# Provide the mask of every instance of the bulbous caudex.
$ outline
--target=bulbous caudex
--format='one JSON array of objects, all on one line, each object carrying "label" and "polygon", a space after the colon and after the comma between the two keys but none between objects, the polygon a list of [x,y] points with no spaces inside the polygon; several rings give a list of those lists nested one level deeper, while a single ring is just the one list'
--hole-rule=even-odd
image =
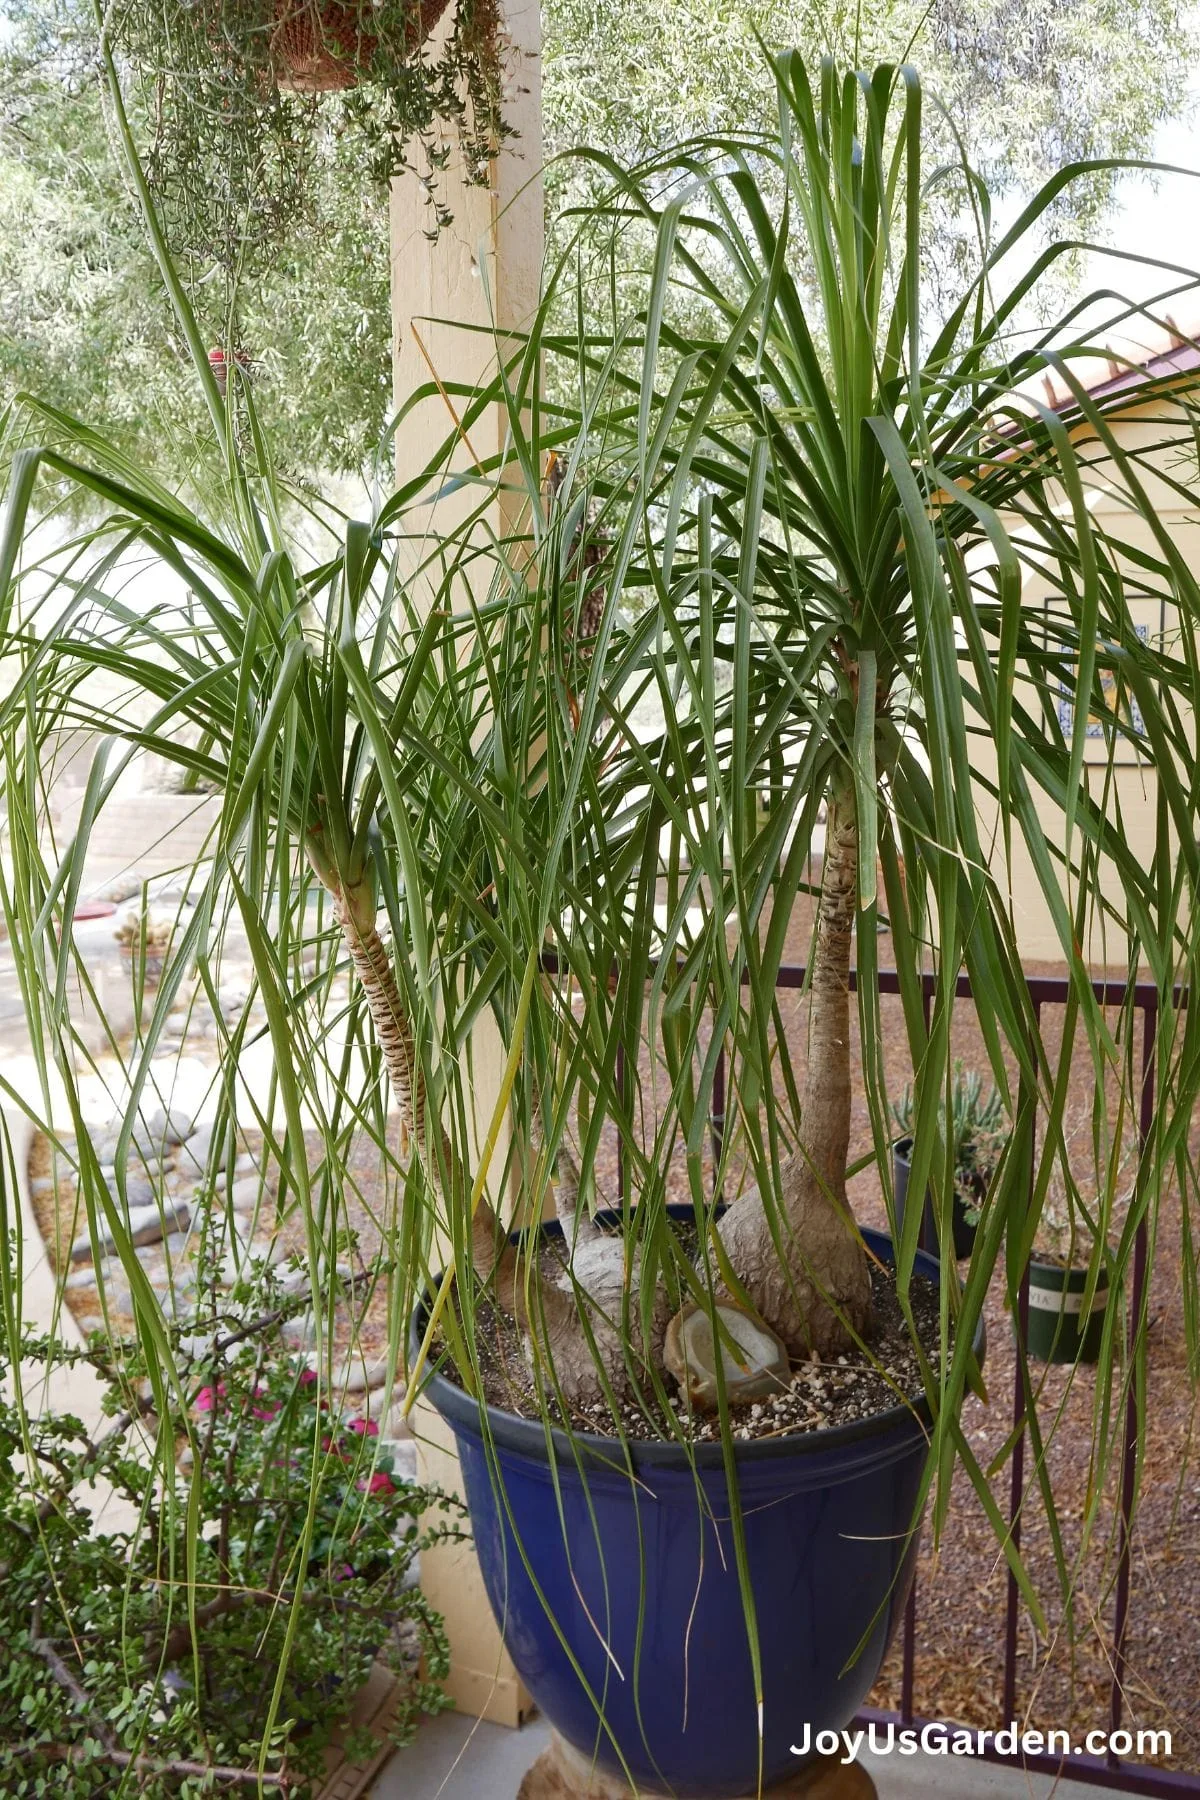
[{"label": "bulbous caudex", "polygon": [[[755,1398],[758,1375],[776,1382],[783,1371],[776,1342],[785,1356],[828,1358],[846,1349],[870,1328],[871,1286],[866,1252],[846,1200],[846,1177],[851,1109],[849,969],[857,899],[858,832],[852,792],[835,791],[828,805],[825,852],[812,965],[810,1032],[798,1147],[782,1167],[778,1192],[769,1205],[756,1190],[737,1196],[716,1226],[732,1281],[717,1299],[727,1311],[728,1331],[747,1356],[744,1379],[735,1362],[728,1389],[732,1399]],[[659,1368],[671,1342],[671,1370],[700,1404],[715,1390],[715,1352],[703,1350],[704,1328],[687,1306],[673,1322],[662,1290],[647,1308],[640,1299],[640,1252],[621,1234],[600,1233],[578,1207],[578,1180],[570,1161],[559,1156],[556,1206],[569,1252],[566,1268],[555,1280],[526,1283],[519,1278],[517,1255],[484,1196],[473,1220],[472,1255],[477,1275],[493,1283],[496,1300],[519,1321],[537,1377],[574,1405],[629,1393],[648,1363]],[[334,895],[335,909],[366,998],[406,1130],[424,1156],[430,1122],[439,1133],[443,1164],[452,1168],[453,1151],[439,1121],[431,1122],[413,1036],[389,957],[374,926],[374,905],[365,884],[347,891],[309,845],[314,866]]]}]

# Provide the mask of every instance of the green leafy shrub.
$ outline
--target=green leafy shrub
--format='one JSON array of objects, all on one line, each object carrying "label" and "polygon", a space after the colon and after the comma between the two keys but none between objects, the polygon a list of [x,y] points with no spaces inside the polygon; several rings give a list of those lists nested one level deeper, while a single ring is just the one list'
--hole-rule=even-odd
[{"label": "green leafy shrub", "polygon": [[[422,1711],[438,1711],[448,1652],[442,1626],[415,1583],[415,1559],[430,1542],[459,1532],[445,1499],[401,1477],[367,1418],[335,1422],[319,1375],[281,1345],[284,1306],[210,1341],[198,1357],[177,1346],[183,1393],[131,1399],[140,1387],[137,1346],[92,1339],[86,1351],[67,1352],[51,1340],[25,1341],[26,1366],[83,1356],[106,1380],[108,1423],[93,1437],[69,1415],[30,1419],[13,1398],[0,1401],[0,1752],[0,1792],[11,1796],[145,1793],[186,1796],[259,1791],[305,1796],[317,1791],[324,1751],[378,1659],[399,1677],[399,1709],[388,1736],[405,1742]],[[98,1487],[129,1502],[133,1523],[98,1529],[88,1505]],[[356,1757],[378,1746],[350,1733],[346,1748]]]}]

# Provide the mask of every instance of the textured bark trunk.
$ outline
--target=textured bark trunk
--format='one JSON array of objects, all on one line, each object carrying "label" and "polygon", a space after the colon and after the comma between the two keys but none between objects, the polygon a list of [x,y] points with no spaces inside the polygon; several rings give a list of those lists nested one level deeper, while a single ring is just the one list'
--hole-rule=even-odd
[{"label": "textured bark trunk", "polygon": [[[448,1134],[431,1112],[410,1023],[390,957],[367,913],[363,895],[346,895],[334,889],[335,912],[366,1000],[403,1121],[434,1183],[439,1180],[437,1157],[427,1155],[433,1132],[438,1134],[442,1162],[457,1193],[468,1189]],[[538,1349],[530,1361],[550,1365],[545,1374],[576,1402],[597,1399],[604,1391],[574,1294],[548,1281],[531,1285],[528,1298],[518,1259],[489,1200],[481,1194],[472,1223],[472,1262],[481,1280],[493,1280],[497,1303],[514,1317]],[[619,1326],[627,1277],[621,1240],[586,1235],[576,1252],[575,1276],[591,1303],[593,1336],[610,1380],[619,1392],[627,1385]]]},{"label": "textured bark trunk", "polygon": [[[424,1084],[407,1014],[400,995],[391,960],[374,925],[362,926],[344,896],[335,895],[335,911],[354,967],[365,996],[385,1064],[395,1092],[405,1133],[414,1136],[420,1153],[426,1153],[428,1124]],[[443,1133],[443,1146],[448,1157],[453,1153]]]},{"label": "textured bark trunk", "polygon": [[851,1107],[849,971],[856,905],[859,833],[851,796],[830,799],[812,969],[809,1050],[800,1124],[801,1147],[782,1165],[780,1191],[772,1208],[757,1191],[745,1194],[733,1203],[717,1228],[732,1267],[757,1311],[794,1355],[815,1351],[824,1358],[843,1349],[870,1323],[871,1289],[867,1258],[850,1213],[845,1194]]},{"label": "textured bark trunk", "polygon": [[[333,891],[335,910],[353,966],[360,982],[394,1092],[405,1134],[412,1138],[434,1182],[438,1181],[438,1160],[428,1156],[431,1129],[438,1133],[440,1155],[454,1187],[461,1187],[461,1176],[453,1146],[439,1119],[431,1119],[423,1077],[406,1008],[399,990],[392,962],[373,922],[366,919],[362,897]],[[478,1273],[486,1280],[496,1269],[498,1297],[507,1310],[516,1311],[520,1297],[515,1293],[515,1257],[501,1254],[500,1224],[486,1196],[481,1196],[473,1221],[472,1258]]]}]

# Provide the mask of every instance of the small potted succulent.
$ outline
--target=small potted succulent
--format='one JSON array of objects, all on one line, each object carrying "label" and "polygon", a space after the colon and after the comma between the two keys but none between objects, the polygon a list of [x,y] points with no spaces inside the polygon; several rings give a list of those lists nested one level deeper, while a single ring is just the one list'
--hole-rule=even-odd
[{"label": "small potted succulent", "polygon": [[[956,1064],[951,1098],[950,1127],[954,1160],[953,1243],[956,1260],[971,1255],[986,1193],[1007,1141],[1008,1129],[999,1092],[993,1084],[985,1091],[980,1074]],[[898,1222],[903,1220],[907,1199],[911,1160],[913,1121],[913,1093],[910,1085],[893,1107],[893,1115],[903,1134],[893,1145],[893,1174]],[[927,1193],[920,1242],[932,1250],[938,1243],[936,1209],[933,1194]]]},{"label": "small potted succulent", "polygon": [[134,907],[127,911],[113,934],[136,985],[156,988],[160,980],[174,929],[172,918]]},{"label": "small potted succulent", "polygon": [[1100,1266],[1089,1301],[1093,1240],[1085,1218],[1070,1210],[1060,1194],[1051,1192],[1047,1197],[1038,1226],[1029,1267],[1029,1301],[1026,1346],[1029,1355],[1039,1361],[1070,1364],[1097,1362],[1100,1353],[1109,1294],[1107,1267]]}]

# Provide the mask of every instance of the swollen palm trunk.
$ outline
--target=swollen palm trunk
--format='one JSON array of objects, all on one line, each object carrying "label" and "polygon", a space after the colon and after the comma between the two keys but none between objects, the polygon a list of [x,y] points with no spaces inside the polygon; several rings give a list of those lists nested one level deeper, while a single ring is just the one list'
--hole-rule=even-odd
[{"label": "swollen palm trunk", "polygon": [[857,888],[858,832],[852,800],[829,801],[823,874],[812,969],[809,1052],[801,1115],[801,1145],[782,1167],[779,1195],[772,1207],[756,1191],[738,1198],[717,1227],[731,1265],[754,1308],[794,1355],[838,1353],[866,1329],[871,1313],[871,1287],[866,1254],[846,1202],[846,1181],[851,1107],[849,973]]},{"label": "swollen palm trunk", "polygon": [[[730,1207],[718,1229],[741,1293],[793,1354],[828,1356],[846,1347],[870,1323],[871,1289],[865,1252],[846,1203],[845,1182],[850,1117],[849,974],[857,879],[857,829],[852,805],[831,803],[813,968],[810,1052],[802,1115],[802,1145],[783,1167],[778,1201],[769,1206],[757,1192],[745,1194]],[[532,1304],[494,1210],[482,1196],[473,1223],[473,1261],[481,1279],[495,1279],[497,1299],[523,1325],[533,1365],[574,1405],[600,1398],[606,1386],[623,1395],[647,1358],[660,1367],[668,1319],[664,1295],[651,1310],[647,1339],[638,1308],[639,1263],[622,1237],[598,1234],[587,1220],[576,1221],[574,1184],[561,1168],[557,1208],[572,1248],[570,1275],[539,1284]],[[430,1159],[426,1097],[411,1027],[387,952],[361,897],[335,893],[337,915],[366,999],[405,1128],[436,1179],[435,1159]],[[454,1150],[444,1131],[439,1144],[445,1170],[455,1171]]]}]

